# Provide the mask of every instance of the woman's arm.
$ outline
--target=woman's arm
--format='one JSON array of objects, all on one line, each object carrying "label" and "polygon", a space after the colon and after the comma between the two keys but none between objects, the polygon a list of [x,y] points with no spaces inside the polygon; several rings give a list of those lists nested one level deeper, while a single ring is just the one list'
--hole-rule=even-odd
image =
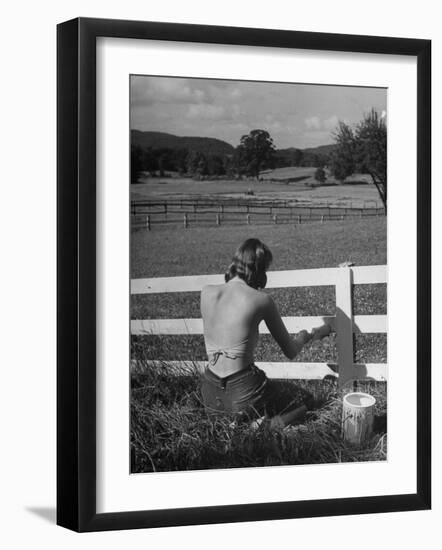
[{"label": "woman's arm", "polygon": [[264,320],[271,334],[278,344],[283,352],[289,359],[293,359],[307,342],[312,339],[312,335],[305,330],[300,331],[294,338],[289,334],[283,322],[279,312],[272,298],[267,295],[264,314]]}]

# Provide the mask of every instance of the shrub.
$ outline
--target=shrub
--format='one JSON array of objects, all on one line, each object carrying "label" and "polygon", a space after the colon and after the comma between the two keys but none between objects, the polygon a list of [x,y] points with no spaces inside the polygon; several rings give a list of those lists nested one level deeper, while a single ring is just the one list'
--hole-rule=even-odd
[{"label": "shrub", "polygon": [[322,167],[320,167],[316,169],[314,176],[315,180],[320,183],[325,183],[325,182],[327,178],[325,171]]}]

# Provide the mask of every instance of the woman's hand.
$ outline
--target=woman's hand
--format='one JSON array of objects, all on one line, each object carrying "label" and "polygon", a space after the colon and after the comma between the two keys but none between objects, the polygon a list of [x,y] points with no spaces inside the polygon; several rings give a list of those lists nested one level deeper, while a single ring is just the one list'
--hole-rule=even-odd
[{"label": "woman's hand", "polygon": [[329,336],[331,332],[331,328],[328,324],[324,324],[324,325],[312,329],[311,333],[311,337],[312,341],[315,341],[323,339],[325,337]]},{"label": "woman's hand", "polygon": [[308,332],[307,330],[303,329],[298,333],[297,338],[301,345],[304,345],[309,342],[313,338],[313,334]]}]

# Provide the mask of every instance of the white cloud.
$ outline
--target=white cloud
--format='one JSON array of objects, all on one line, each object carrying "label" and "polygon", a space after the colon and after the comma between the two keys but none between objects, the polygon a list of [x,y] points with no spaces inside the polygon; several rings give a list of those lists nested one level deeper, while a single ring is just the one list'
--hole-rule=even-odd
[{"label": "white cloud", "polygon": [[318,116],[314,116],[307,118],[304,120],[306,128],[310,130],[319,130],[321,127],[321,122]]},{"label": "white cloud", "polygon": [[327,130],[333,130],[338,126],[339,120],[337,116],[335,115],[334,115],[329,118],[325,119],[323,122],[323,128]]},{"label": "white cloud", "polygon": [[187,118],[199,118],[210,119],[214,120],[222,118],[225,116],[225,111],[224,107],[220,106],[213,105],[207,104],[194,104],[189,106],[186,115]]},{"label": "white cloud", "polygon": [[230,92],[230,97],[234,99],[238,99],[242,97],[242,91],[238,88],[233,88]]},{"label": "white cloud", "polygon": [[333,115],[327,118],[321,118],[317,116],[308,117],[304,121],[307,130],[312,131],[321,131],[321,132],[334,130],[337,126],[339,122],[337,115]]},{"label": "white cloud", "polygon": [[232,117],[236,118],[240,116],[242,111],[241,110],[240,106],[238,104],[234,104],[231,109]]},{"label": "white cloud", "polygon": [[133,105],[142,105],[147,106],[156,103],[182,103],[197,104],[209,100],[208,95],[205,90],[189,84],[186,79],[174,78],[165,78],[133,77],[131,84],[131,99]]}]

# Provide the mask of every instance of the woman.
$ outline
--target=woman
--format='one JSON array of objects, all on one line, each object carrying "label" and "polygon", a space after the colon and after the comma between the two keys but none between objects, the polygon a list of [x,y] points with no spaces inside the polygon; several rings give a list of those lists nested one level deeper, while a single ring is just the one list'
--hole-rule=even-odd
[{"label": "woman", "polygon": [[202,395],[205,406],[209,410],[221,412],[241,412],[256,413],[260,416],[277,417],[277,425],[288,425],[300,411],[298,410],[281,413],[287,406],[287,397],[277,391],[277,384],[268,380],[264,372],[254,365],[254,352],[258,339],[258,326],[263,319],[271,334],[287,357],[292,360],[308,341],[324,337],[330,333],[330,328],[325,325],[309,333],[304,329],[293,339],[287,331],[276,306],[270,295],[260,291],[266,286],[267,278],[266,273],[272,261],[272,255],[267,246],[257,239],[247,239],[237,250],[226,274],[224,284],[204,286],[201,295],[201,311],[203,320],[205,341],[209,362],[202,377]]}]

